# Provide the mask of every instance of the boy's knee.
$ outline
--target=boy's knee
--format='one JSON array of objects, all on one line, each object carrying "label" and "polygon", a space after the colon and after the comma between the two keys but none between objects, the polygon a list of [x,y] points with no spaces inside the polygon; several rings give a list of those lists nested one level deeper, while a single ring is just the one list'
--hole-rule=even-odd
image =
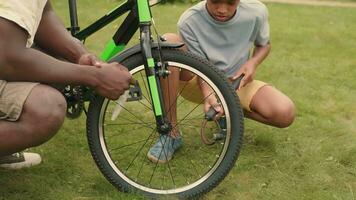
[{"label": "boy's knee", "polygon": [[167,42],[172,43],[181,43],[183,42],[180,37],[180,36],[174,33],[167,33],[162,36],[166,39]]},{"label": "boy's knee", "polygon": [[279,116],[279,121],[277,126],[280,128],[285,128],[290,126],[293,122],[295,118],[295,107],[293,103],[291,102],[290,104],[286,105],[282,108],[280,108],[276,114],[277,115]]}]

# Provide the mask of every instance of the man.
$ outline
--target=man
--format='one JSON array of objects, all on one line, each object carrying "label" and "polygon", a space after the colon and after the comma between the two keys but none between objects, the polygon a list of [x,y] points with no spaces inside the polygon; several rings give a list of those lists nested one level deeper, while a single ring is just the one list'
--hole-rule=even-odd
[{"label": "man", "polygon": [[[188,51],[206,58],[212,62],[215,66],[224,72],[232,82],[242,75],[244,76],[239,87],[236,92],[239,96],[244,112],[245,116],[262,123],[281,128],[287,127],[293,122],[295,115],[295,107],[292,101],[280,91],[268,84],[254,79],[257,68],[267,56],[271,49],[269,34],[268,12],[266,7],[260,2],[256,0],[208,0],[201,2],[185,11],[178,22],[178,26],[179,36],[172,34],[167,34],[166,37],[169,42],[185,42]],[[179,134],[178,127],[171,132],[169,136],[162,136],[152,148],[148,151],[148,158],[154,162],[164,163],[170,160],[175,152],[182,144],[182,140]],[[194,78],[189,78],[189,74],[182,74],[182,72],[173,71],[174,74],[180,73],[178,80],[190,80],[188,84],[196,84],[195,91],[191,91],[192,94],[199,94],[206,96],[211,93],[209,88]],[[212,107],[222,115],[224,111],[218,105],[214,95],[210,95],[204,102],[205,111]],[[169,115],[174,124],[176,119]],[[253,52],[250,56],[250,51],[253,47]],[[163,149],[166,153],[160,153]],[[164,144],[159,141],[166,141]]]},{"label": "man", "polygon": [[[17,153],[27,148],[39,145],[50,139],[60,128],[64,120],[66,109],[66,102],[60,92],[46,85],[51,83],[66,84],[82,84],[92,87],[97,93],[110,99],[116,99],[128,88],[131,76],[126,68],[117,63],[108,64],[98,61],[94,55],[88,53],[80,41],[70,35],[55,14],[49,1],[45,0],[12,0],[10,1],[0,1],[0,166],[12,169],[26,167],[40,163],[41,159],[39,155],[31,153]],[[65,59],[70,62],[62,61],[29,47],[34,43],[42,49],[50,53]]]}]

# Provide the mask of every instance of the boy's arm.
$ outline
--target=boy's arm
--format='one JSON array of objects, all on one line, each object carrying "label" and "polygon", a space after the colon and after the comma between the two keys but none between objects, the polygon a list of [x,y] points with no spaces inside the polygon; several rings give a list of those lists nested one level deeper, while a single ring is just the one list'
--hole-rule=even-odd
[{"label": "boy's arm", "polygon": [[255,46],[252,57],[243,65],[241,67],[235,74],[234,76],[230,78],[233,82],[235,80],[242,75],[244,75],[243,79],[242,79],[238,89],[239,89],[247,84],[253,80],[258,66],[259,66],[268,55],[271,49],[271,44],[268,42],[266,45],[262,46]]},{"label": "boy's arm", "polygon": [[260,22],[258,28],[257,36],[256,37],[254,42],[255,46],[253,53],[250,59],[243,65],[241,67],[235,74],[234,76],[229,79],[234,80],[235,80],[243,74],[244,74],[244,76],[240,84],[239,89],[244,86],[248,83],[252,81],[254,78],[255,73],[259,64],[261,64],[266,57],[267,57],[269,53],[271,48],[270,41],[270,29],[268,19],[268,11],[266,6],[262,4],[264,9],[261,12],[261,13],[260,17],[256,19]]},{"label": "boy's arm", "polygon": [[199,78],[198,79],[198,83],[202,93],[204,102],[204,110],[205,114],[210,108],[212,106],[217,113],[217,115],[213,117],[216,119],[220,118],[224,113],[223,109],[222,108],[218,102],[214,92],[210,86],[204,81]]}]

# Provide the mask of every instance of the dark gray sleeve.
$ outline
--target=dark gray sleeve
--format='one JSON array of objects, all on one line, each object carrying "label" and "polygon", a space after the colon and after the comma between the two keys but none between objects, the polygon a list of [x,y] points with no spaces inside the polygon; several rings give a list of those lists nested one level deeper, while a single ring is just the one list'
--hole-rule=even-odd
[{"label": "dark gray sleeve", "polygon": [[260,46],[266,46],[270,39],[270,31],[268,19],[268,11],[266,7],[264,6],[262,7],[264,8],[263,11],[261,19],[260,17],[261,22],[259,23],[260,25],[258,28],[256,40],[255,40],[254,44]]},{"label": "dark gray sleeve", "polygon": [[191,29],[187,24],[178,24],[178,31],[180,36],[190,52],[194,54],[198,55],[202,57],[207,58],[207,57],[203,50],[202,50],[197,37]]}]

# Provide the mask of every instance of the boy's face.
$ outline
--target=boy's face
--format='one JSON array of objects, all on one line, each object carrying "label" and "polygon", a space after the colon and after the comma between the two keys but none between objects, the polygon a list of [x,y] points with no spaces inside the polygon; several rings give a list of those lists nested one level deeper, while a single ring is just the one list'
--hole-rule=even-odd
[{"label": "boy's face", "polygon": [[234,15],[236,11],[237,5],[239,4],[240,0],[207,0],[207,9],[210,14],[214,19],[218,21],[223,22],[230,20]]}]

